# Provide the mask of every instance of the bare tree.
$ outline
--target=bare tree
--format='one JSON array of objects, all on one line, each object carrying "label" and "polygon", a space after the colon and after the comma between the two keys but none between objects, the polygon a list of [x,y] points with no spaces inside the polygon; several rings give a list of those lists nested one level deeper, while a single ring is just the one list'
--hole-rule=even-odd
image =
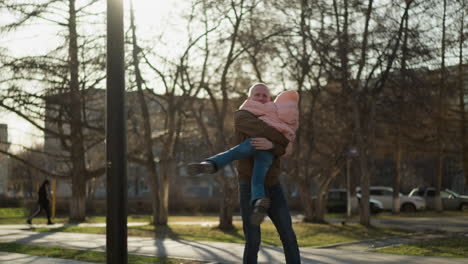
[{"label": "bare tree", "polygon": [[[98,133],[102,133],[102,126],[94,126],[89,124],[86,119],[84,98],[86,89],[92,88],[99,84],[104,78],[102,56],[94,56],[93,70],[81,63],[79,58],[85,58],[79,54],[89,42],[83,41],[80,45],[78,30],[79,14],[91,14],[88,9],[98,1],[92,0],[81,3],[78,7],[75,0],[65,2],[49,1],[40,1],[35,3],[12,1],[2,3],[2,11],[11,11],[15,16],[16,20],[9,24],[5,25],[4,30],[15,30],[33,21],[41,21],[54,24],[59,28],[64,29],[66,45],[58,48],[43,56],[21,58],[17,59],[13,58],[5,65],[8,69],[11,76],[7,81],[10,87],[7,91],[6,97],[11,100],[2,102],[1,107],[14,112],[51,136],[58,138],[70,166],[66,174],[72,179],[72,196],[70,200],[70,221],[83,221],[85,217],[86,182],[90,179],[104,174],[104,167],[93,170],[88,169],[85,156],[86,151],[98,144],[86,142],[85,130],[92,130]],[[56,123],[55,128],[47,127],[41,124],[41,120],[45,120],[51,112],[55,112],[48,121]],[[36,86],[35,90],[28,91],[17,86],[21,82]],[[45,102],[54,96],[56,100],[53,105]],[[96,77],[100,70],[103,75]],[[94,74],[89,73],[94,70]],[[91,80],[90,75],[94,75]],[[42,93],[37,92],[42,89]]]},{"label": "bare tree", "polygon": [[[370,225],[369,203],[370,163],[375,145],[376,111],[376,98],[381,92],[386,82],[399,48],[403,32],[405,18],[413,1],[406,1],[402,9],[400,18],[392,25],[385,25],[385,20],[378,15],[385,14],[385,6],[375,6],[374,1],[370,0],[366,5],[354,2],[352,7],[347,0],[340,2],[333,0],[333,14],[338,45],[337,53],[340,60],[338,69],[342,87],[348,91],[352,112],[353,127],[361,176],[360,181],[362,198],[360,206],[361,214],[360,223],[366,226]],[[377,43],[375,38],[382,37],[379,33],[383,31],[392,37],[385,46]],[[356,15],[362,12],[351,12],[355,10],[362,10],[363,19],[363,26],[356,27]],[[371,27],[371,21],[376,22],[377,27]],[[360,35],[359,40],[355,37]]]},{"label": "bare tree", "polygon": [[[164,212],[161,207],[161,186],[159,179],[155,158],[153,151],[152,129],[151,125],[150,116],[143,89],[143,78],[140,70],[139,55],[140,49],[137,43],[135,19],[134,14],[133,1],[130,1],[130,25],[131,29],[132,51],[133,64],[137,89],[137,95],[141,113],[142,115],[143,137],[143,144],[140,145],[143,147],[142,163],[145,167],[148,173],[148,180],[151,191],[153,219],[153,224],[155,225],[160,224]],[[167,214],[166,216],[166,222],[162,222],[161,224],[167,224]]]},{"label": "bare tree", "polygon": [[[209,127],[201,117],[203,113],[200,108],[194,108],[193,113],[196,118],[201,130],[206,136],[207,145],[212,147],[212,153],[224,151],[228,145],[228,139],[230,134],[226,128],[228,125],[227,119],[233,110],[233,106],[230,102],[231,94],[237,92],[232,74],[237,62],[250,46],[247,43],[243,48],[240,42],[241,30],[247,15],[261,2],[255,1],[242,1],[201,1],[199,7],[202,14],[201,19],[205,28],[205,32],[208,32],[209,25],[222,25],[219,30],[205,36],[205,40],[203,50],[204,57],[203,62],[204,67],[201,73],[202,78],[196,78],[200,81],[191,83],[201,88],[201,92],[207,95],[212,117],[215,121],[213,130],[214,134],[208,134]],[[232,210],[235,200],[235,189],[236,185],[233,177],[227,177],[222,171],[215,176],[220,185],[222,196],[220,203],[220,228],[224,230],[228,230],[233,228],[232,221]],[[210,36],[217,34],[219,36],[210,38]]]},{"label": "bare tree", "polygon": [[[330,185],[341,171],[352,139],[350,132],[351,126],[346,117],[349,110],[349,104],[343,99],[345,95],[340,92],[333,77],[334,73],[327,62],[332,40],[326,26],[326,5],[319,2],[298,1],[294,3],[284,3],[279,7],[288,6],[280,10],[288,17],[298,17],[297,21],[294,21],[294,30],[284,38],[282,55],[285,67],[288,71],[288,78],[294,82],[297,90],[301,93],[300,107],[301,119],[301,126],[298,132],[297,146],[302,146],[297,149],[292,160],[293,165],[290,173],[299,188],[299,192],[305,213],[304,221],[323,222],[326,210],[328,189]],[[310,198],[313,185],[312,178],[318,183],[315,202],[313,205]]]},{"label": "bare tree", "polygon": [[[185,137],[194,137],[193,132],[187,130],[191,128],[184,128],[186,116],[186,112],[198,105],[196,97],[206,84],[205,79],[207,56],[203,57],[203,63],[199,71],[191,62],[192,52],[207,35],[215,30],[217,26],[207,27],[196,36],[189,36],[187,45],[178,58],[172,60],[157,51],[153,52],[138,45],[133,12],[131,12],[131,21],[133,53],[132,54],[138,99],[140,106],[141,119],[135,118],[134,113],[132,118],[136,120],[136,125],[130,127],[130,131],[136,127],[143,126],[143,132],[140,137],[137,129],[137,138],[133,139],[139,142],[136,146],[132,147],[131,160],[145,166],[149,172],[148,180],[152,190],[154,225],[166,225],[168,220],[169,202],[169,190],[172,176],[176,175],[177,151],[177,146],[183,132]],[[149,77],[157,81],[157,85],[151,85],[142,75],[142,66]],[[163,62],[165,67],[160,66],[151,58],[155,58]],[[200,81],[195,81],[194,76],[200,77]],[[155,91],[159,89],[163,89],[163,94]],[[154,115],[156,108],[161,110]],[[198,123],[203,121],[196,116]],[[144,63],[140,63],[139,59],[143,59]],[[153,153],[156,148],[158,155]],[[149,111],[150,106],[154,111]]]}]

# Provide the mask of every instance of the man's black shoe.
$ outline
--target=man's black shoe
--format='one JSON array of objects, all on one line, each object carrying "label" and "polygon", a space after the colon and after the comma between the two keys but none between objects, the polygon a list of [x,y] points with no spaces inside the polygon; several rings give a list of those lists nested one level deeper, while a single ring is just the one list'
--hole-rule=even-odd
[{"label": "man's black shoe", "polygon": [[32,225],[32,221],[29,219],[28,218],[27,223],[30,225]]}]

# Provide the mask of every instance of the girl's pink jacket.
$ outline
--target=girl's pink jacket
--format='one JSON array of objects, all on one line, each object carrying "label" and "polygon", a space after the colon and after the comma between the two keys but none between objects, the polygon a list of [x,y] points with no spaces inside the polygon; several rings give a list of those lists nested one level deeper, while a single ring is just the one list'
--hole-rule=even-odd
[{"label": "girl's pink jacket", "polygon": [[239,110],[245,110],[250,112],[283,134],[290,142],[294,141],[299,124],[298,97],[298,93],[295,91],[289,90],[291,91],[286,91],[277,96],[274,102],[262,103],[248,99],[240,106]]}]

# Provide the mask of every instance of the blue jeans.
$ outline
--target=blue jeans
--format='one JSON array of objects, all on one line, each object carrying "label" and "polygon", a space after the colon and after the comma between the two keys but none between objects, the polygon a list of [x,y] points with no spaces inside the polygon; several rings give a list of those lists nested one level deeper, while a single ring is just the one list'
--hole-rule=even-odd
[{"label": "blue jeans", "polygon": [[252,194],[251,201],[266,197],[265,192],[264,181],[267,173],[269,169],[272,164],[274,158],[274,154],[269,151],[260,150],[256,150],[251,144],[251,138],[249,138],[240,144],[222,153],[216,155],[207,159],[207,161],[210,161],[214,163],[217,169],[220,169],[235,160],[239,160],[251,158],[253,157],[254,163],[252,178],[251,191]]},{"label": "blue jeans", "polygon": [[[282,242],[285,258],[287,264],[297,264],[301,263],[299,249],[295,233],[292,226],[291,218],[287,202],[280,184],[277,184],[272,186],[267,186],[266,191],[271,200],[271,206],[268,210],[268,215],[275,226]],[[250,201],[251,194],[250,189],[250,183],[244,180],[239,182],[239,190],[240,208],[243,224],[243,229],[245,240],[245,245],[243,259],[243,264],[256,264],[261,240],[260,226],[255,226],[250,224],[250,217],[253,211],[253,207]]]}]

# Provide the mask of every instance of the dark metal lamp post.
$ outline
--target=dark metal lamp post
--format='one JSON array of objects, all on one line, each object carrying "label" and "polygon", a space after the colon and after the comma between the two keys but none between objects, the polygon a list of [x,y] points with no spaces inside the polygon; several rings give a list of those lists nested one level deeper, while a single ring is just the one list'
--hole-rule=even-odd
[{"label": "dark metal lamp post", "polygon": [[107,65],[106,122],[106,157],[107,167],[106,171],[107,181],[107,197],[106,238],[107,263],[118,264],[127,264],[127,202],[126,149],[126,113],[125,102],[124,37],[123,10],[123,0],[107,0]]}]

